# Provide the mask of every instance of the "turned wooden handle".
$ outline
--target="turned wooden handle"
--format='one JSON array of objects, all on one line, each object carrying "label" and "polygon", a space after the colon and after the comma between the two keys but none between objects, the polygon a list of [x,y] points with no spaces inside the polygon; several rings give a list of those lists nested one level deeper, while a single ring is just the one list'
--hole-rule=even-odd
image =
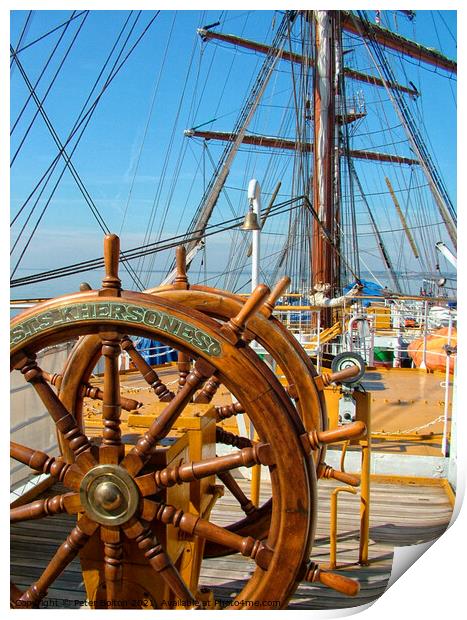
[{"label": "turned wooden handle", "polygon": [[284,276],[276,283],[264,305],[270,314],[273,310],[278,298],[283,294],[290,284],[291,280],[288,276]]},{"label": "turned wooden handle", "polygon": [[360,589],[360,585],[358,581],[339,574],[327,571],[319,570],[318,575],[318,581],[322,584],[347,596],[356,596]]},{"label": "turned wooden handle", "polygon": [[42,471],[43,467],[50,461],[50,457],[44,452],[37,450],[33,450],[26,446],[10,441],[10,457],[20,462],[37,471]]},{"label": "turned wooden handle", "polygon": [[[270,445],[265,443],[258,443],[250,447],[225,455],[199,461],[193,461],[179,465],[174,467],[170,466],[151,474],[156,484],[155,492],[174,485],[186,482],[190,482],[235,469],[239,467],[251,467],[254,465],[261,465],[272,466],[274,463],[274,457],[272,453]],[[149,492],[153,492],[152,488]]]},{"label": "turned wooden handle", "polygon": [[344,425],[332,430],[320,431],[316,433],[319,444],[328,444],[355,439],[357,439],[366,435],[366,424],[362,421],[357,421]]},{"label": "turned wooden handle", "polygon": [[301,436],[302,443],[308,453],[310,450],[316,450],[320,448],[324,445],[345,441],[354,440],[366,435],[367,431],[366,424],[362,421],[356,421],[349,424],[343,425],[334,429],[323,431],[318,431],[314,430],[302,435]]},{"label": "turned wooden handle", "polygon": [[107,289],[121,289],[121,282],[118,276],[118,272],[120,249],[120,238],[115,234],[107,234],[104,238],[104,254],[105,276],[102,283],[102,288]]},{"label": "turned wooden handle", "polygon": [[259,284],[254,290],[241,309],[238,314],[228,322],[235,331],[242,330],[253,313],[254,315],[270,292],[270,290],[265,284]]},{"label": "turned wooden handle", "polygon": [[177,275],[186,276],[186,250],[185,246],[181,245],[176,248],[176,265]]},{"label": "turned wooden handle", "polygon": [[[103,391],[99,388],[83,382],[80,386],[80,396],[87,397],[98,400],[103,400]],[[142,406],[142,403],[133,399],[120,396],[121,407],[127,411],[132,411],[137,409]],[[43,370],[41,370],[44,379],[53,385],[59,390],[63,379],[63,376],[59,374],[51,374]]]},{"label": "turned wooden handle", "polygon": [[185,246],[181,245],[176,248],[176,276],[174,281],[175,287],[180,288],[187,288],[188,280],[187,276],[186,257],[186,250]]},{"label": "turned wooden handle", "polygon": [[[146,361],[136,349],[132,340],[125,336],[121,341],[121,346],[123,350],[127,351],[134,365],[141,374],[145,380],[151,387],[160,401],[165,402],[169,401],[173,398],[174,394],[164,385],[155,371]],[[121,401],[122,407],[124,401]]]},{"label": "turned wooden handle", "polygon": [[333,470],[331,477],[343,483],[347,484],[351,486],[356,487],[360,485],[360,476],[354,475],[344,472],[337,470]]},{"label": "turned wooden handle", "polygon": [[360,371],[360,367],[356,365],[352,365],[338,372],[328,375],[328,379],[330,383],[338,383],[343,382],[347,379],[352,378],[358,375]]},{"label": "turned wooden handle", "polygon": [[349,474],[335,469],[323,462],[319,465],[317,473],[319,479],[323,478],[327,479],[332,478],[339,481],[351,486],[360,486],[360,477],[357,475]]},{"label": "turned wooden handle", "polygon": [[144,404],[140,402],[133,399],[128,398],[121,396],[120,395],[121,406],[123,409],[130,412],[140,408],[140,407]]},{"label": "turned wooden handle", "polygon": [[41,369],[42,375],[44,379],[53,385],[58,389],[60,389],[62,380],[63,379],[62,375],[55,373],[57,374],[52,374],[47,372]]}]

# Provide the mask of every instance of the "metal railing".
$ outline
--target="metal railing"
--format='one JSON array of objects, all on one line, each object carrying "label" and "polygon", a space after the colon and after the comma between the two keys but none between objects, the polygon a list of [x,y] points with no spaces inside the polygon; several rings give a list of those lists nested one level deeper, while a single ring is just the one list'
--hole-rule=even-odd
[{"label": "metal railing", "polygon": [[[353,351],[359,353],[371,367],[375,364],[391,365],[395,367],[417,365],[421,368],[428,368],[427,357],[439,356],[440,362],[440,369],[444,370],[446,354],[444,348],[437,352],[432,346],[431,340],[435,337],[446,340],[445,344],[451,347],[456,331],[457,313],[446,300],[419,297],[407,298],[381,298],[361,297],[358,302],[334,309],[336,323],[330,328],[323,328],[320,321],[320,310],[310,305],[290,305],[279,302],[273,314],[293,333],[309,354],[320,360],[325,353],[336,354],[342,351]],[[419,339],[423,340],[417,350],[422,357],[420,364],[413,362],[408,354],[408,346]],[[443,333],[443,328],[449,331],[449,335]],[[335,328],[338,322],[341,329]]]}]

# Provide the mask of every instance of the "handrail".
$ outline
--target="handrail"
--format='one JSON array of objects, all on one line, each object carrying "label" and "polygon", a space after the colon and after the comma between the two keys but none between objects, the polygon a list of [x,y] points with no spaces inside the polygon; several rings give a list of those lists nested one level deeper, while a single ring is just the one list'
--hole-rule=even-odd
[{"label": "handrail", "polygon": [[[359,295],[351,299],[360,300],[373,300],[383,302],[387,300],[409,300],[416,301],[439,302],[449,303],[457,301],[457,298],[445,297],[435,297],[403,295],[394,293],[392,293],[386,296],[370,295]],[[10,300],[10,306],[17,306],[21,304],[34,304],[43,302],[49,300],[49,297],[45,297],[41,298],[30,298],[14,299]],[[306,297],[307,293],[288,293],[281,296],[283,298],[295,298]],[[314,306],[293,306],[294,308],[301,309],[307,309]],[[240,294],[241,297],[249,297],[251,293],[246,293],[244,294]],[[276,306],[275,309],[282,309],[282,306]],[[285,304],[284,308],[289,308],[291,307]]]}]

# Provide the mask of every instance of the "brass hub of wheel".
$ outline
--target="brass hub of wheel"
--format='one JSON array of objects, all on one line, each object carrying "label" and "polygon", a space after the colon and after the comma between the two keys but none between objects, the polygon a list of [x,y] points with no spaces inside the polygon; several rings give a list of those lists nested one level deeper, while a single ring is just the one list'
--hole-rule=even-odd
[{"label": "brass hub of wheel", "polygon": [[99,465],[87,472],[81,483],[80,490],[80,497],[87,514],[95,521],[103,525],[114,526],[120,525],[126,522],[135,514],[139,501],[139,494],[138,489],[133,479],[127,471],[118,465]]}]

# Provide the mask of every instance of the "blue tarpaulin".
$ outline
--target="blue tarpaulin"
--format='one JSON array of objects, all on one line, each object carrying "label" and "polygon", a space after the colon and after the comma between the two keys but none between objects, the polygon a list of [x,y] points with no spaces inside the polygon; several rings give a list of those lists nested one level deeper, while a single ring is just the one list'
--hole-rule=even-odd
[{"label": "blue tarpaulin", "polygon": [[[302,320],[303,321],[309,321],[311,317],[311,313],[307,311],[301,311],[303,312],[291,313],[287,316],[289,320],[298,322]],[[309,304],[309,300],[307,296],[303,296],[296,298],[288,298],[287,305],[294,306],[301,306]]]},{"label": "blue tarpaulin", "polygon": [[147,363],[151,365],[162,364],[177,360],[177,352],[173,350],[171,346],[166,345],[158,341],[146,338],[140,338],[136,343],[136,348],[140,353]]},{"label": "blue tarpaulin", "polygon": [[[378,297],[384,297],[384,288],[380,285],[376,283],[366,280],[362,279],[360,281],[363,286],[363,288],[360,293],[362,295]],[[343,288],[343,292],[346,293],[352,289],[357,283],[353,282]],[[364,300],[363,303],[364,307],[371,305],[371,300]]]}]

